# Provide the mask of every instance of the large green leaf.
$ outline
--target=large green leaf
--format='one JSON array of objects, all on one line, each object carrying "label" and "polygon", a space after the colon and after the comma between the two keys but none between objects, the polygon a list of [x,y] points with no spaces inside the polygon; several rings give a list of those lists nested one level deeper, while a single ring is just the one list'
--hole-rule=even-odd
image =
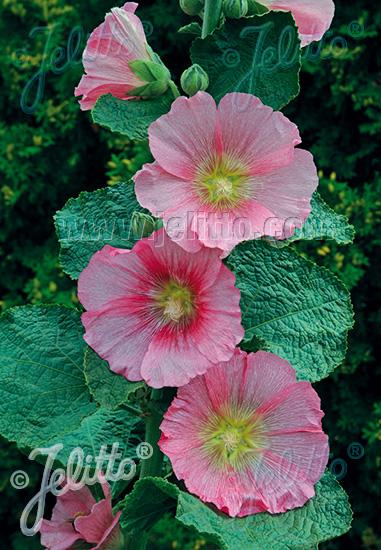
[{"label": "large green leaf", "polygon": [[208,72],[210,83],[208,91],[218,102],[227,92],[245,92],[258,96],[264,103],[278,110],[291,101],[299,93],[300,49],[300,42],[294,20],[290,13],[274,12],[263,15],[240,19],[239,21],[227,21],[225,25],[204,39],[199,38],[194,41],[191,50],[191,61],[200,65]]},{"label": "large green leaf", "polygon": [[130,382],[122,376],[111,371],[108,363],[99,357],[92,349],[88,348],[85,354],[85,375],[88,386],[91,393],[99,404],[106,409],[114,409],[127,402],[130,396],[140,389],[146,387],[145,382]]},{"label": "large green leaf", "polygon": [[299,379],[317,381],[329,375],[344,358],[346,350],[347,333],[353,324],[353,313],[348,291],[336,276],[326,269],[318,266],[287,249],[277,249],[262,241],[254,241],[238,246],[227,259],[228,266],[234,271],[237,278],[237,285],[241,291],[241,307],[244,327],[246,331],[245,346],[250,351],[250,341],[260,339],[266,349],[288,360],[296,370]]},{"label": "large green leaf", "polygon": [[312,211],[306,221],[300,229],[296,229],[294,234],[291,238],[284,240],[271,240],[272,243],[279,247],[285,246],[292,242],[302,240],[333,240],[342,245],[352,243],[355,236],[355,231],[353,226],[348,223],[348,219],[345,216],[337,214],[334,210],[329,207],[318,193],[314,193],[311,202]]},{"label": "large green leaf", "polygon": [[[118,454],[115,459],[115,466],[113,470],[114,475],[120,461],[127,457],[134,458],[136,455],[136,447],[140,440],[135,437],[134,431],[142,419],[132,416],[130,412],[122,408],[115,410],[106,409],[102,407],[89,416],[84,418],[77,428],[63,435],[52,439],[46,442],[44,446],[49,447],[58,444],[63,446],[57,455],[57,460],[66,466],[71,452],[78,447],[82,449],[84,457],[88,457],[88,464],[92,470],[95,465],[95,457],[99,456],[102,448],[106,453],[110,453],[113,448]],[[89,457],[93,457],[91,461]],[[128,473],[129,469],[125,471]]]},{"label": "large green leaf", "polygon": [[16,442],[20,446],[36,447],[45,445],[48,440],[77,428],[82,419],[95,411],[96,407],[87,388],[83,371],[83,362],[85,346],[82,335],[83,331],[78,312],[61,306],[24,306],[7,311],[0,319],[0,371],[1,375],[0,396],[0,433],[8,439]]},{"label": "large green leaf", "polygon": [[341,535],[350,529],[352,514],[347,496],[333,476],[328,471],[316,486],[316,495],[305,506],[282,514],[274,515],[263,513],[239,519],[227,517],[204,504],[197,498],[181,490],[176,486],[160,478],[145,478],[137,482],[133,490],[118,507],[122,509],[121,524],[128,532],[137,533],[152,526],[167,511],[173,509],[173,500],[177,498],[176,518],[185,525],[195,528],[201,533],[209,535],[225,550],[304,550],[315,546],[319,543]]},{"label": "large green leaf", "polygon": [[173,98],[172,94],[169,92],[157,98],[130,100],[123,100],[116,98],[109,94],[100,97],[97,101],[92,111],[92,115],[94,122],[103,126],[114,132],[118,132],[134,140],[142,140],[147,139],[147,134],[149,125],[161,116],[165,114],[169,111]]},{"label": "large green leaf", "polygon": [[69,200],[62,210],[56,213],[55,218],[56,231],[61,245],[60,261],[65,272],[73,278],[77,278],[81,272],[87,265],[92,255],[106,244],[123,248],[131,248],[138,238],[131,229],[131,222],[135,212],[147,212],[140,207],[136,199],[132,182],[120,184],[92,192],[82,192],[78,198]]}]

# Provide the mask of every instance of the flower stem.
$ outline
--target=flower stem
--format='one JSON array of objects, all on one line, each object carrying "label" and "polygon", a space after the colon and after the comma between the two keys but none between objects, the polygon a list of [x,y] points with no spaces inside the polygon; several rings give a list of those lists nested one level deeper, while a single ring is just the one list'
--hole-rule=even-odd
[{"label": "flower stem", "polygon": [[157,402],[161,400],[162,396],[162,390],[156,390],[152,389],[150,405],[151,404],[149,416],[147,417],[146,426],[145,441],[152,446],[152,456],[147,459],[141,459],[141,465],[140,478],[160,475],[162,470],[163,456],[157,444],[161,433],[159,428],[162,420],[162,416],[157,409]]},{"label": "flower stem", "polygon": [[202,32],[202,38],[204,38],[213,32],[218,25],[220,19],[222,7],[222,0],[205,0],[205,4],[203,21]]}]

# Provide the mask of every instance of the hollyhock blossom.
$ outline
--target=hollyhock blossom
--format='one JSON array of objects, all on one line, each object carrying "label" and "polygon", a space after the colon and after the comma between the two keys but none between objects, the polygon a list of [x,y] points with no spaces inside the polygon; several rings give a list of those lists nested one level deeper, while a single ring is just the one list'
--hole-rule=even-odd
[{"label": "hollyhock blossom", "polygon": [[75,96],[83,96],[80,102],[82,111],[93,108],[99,96],[109,93],[118,98],[127,99],[132,95],[131,91],[146,85],[146,81],[136,75],[130,67],[130,63],[137,60],[144,61],[153,61],[150,53],[142,23],[135,13],[138,3],[128,2],[121,8],[112,8],[111,12],[106,15],[105,21],[94,30],[91,34],[83,54],[83,63],[86,74],[82,76],[80,83],[75,89]]},{"label": "hollyhock blossom", "polygon": [[122,536],[119,525],[120,511],[114,516],[112,511],[111,496],[109,485],[105,480],[101,484],[105,499],[96,502],[89,489],[85,486],[78,490],[70,489],[57,497],[57,501],[53,511],[51,520],[42,520],[40,528],[42,546],[48,550],[66,550],[72,548],[77,541],[83,541],[92,545],[92,549],[113,550],[119,550]]},{"label": "hollyhock blossom", "polygon": [[317,171],[310,153],[294,147],[301,142],[297,127],[281,113],[274,111],[251,94],[233,93],[225,95],[217,107],[212,96],[204,92],[199,92],[191,98],[180,97],[172,105],[171,111],[154,122],[149,129],[150,149],[155,159],[154,163],[144,165],[134,178],[138,201],[155,215],[163,218],[168,234],[182,246],[194,245],[194,241],[181,237],[181,231],[188,236],[195,234],[204,245],[211,248],[218,247],[227,253],[239,242],[261,237],[265,235],[281,238],[289,237],[296,227],[301,225],[310,213],[310,198],[318,183]]},{"label": "hollyhock blossom", "polygon": [[235,347],[243,337],[239,304],[240,296],[239,290],[234,286],[235,277],[220,260],[219,251],[204,248],[193,254],[189,253],[168,238],[162,228],[150,237],[137,242],[132,250],[119,249],[107,246],[95,254],[79,278],[78,293],[81,302],[87,311],[81,318],[86,329],[85,340],[100,356],[108,361],[111,369],[133,381],[144,380],[153,387],[180,386],[220,361],[226,361],[232,357]]},{"label": "hollyhock blossom", "polygon": [[314,485],[323,474],[328,458],[328,440],[322,430],[321,421],[323,414],[320,408],[320,399],[309,382],[296,382],[295,372],[288,362],[270,353],[260,352],[248,354],[237,349],[232,360],[209,369],[206,374],[195,378],[187,385],[181,388],[164,417],[161,427],[162,435],[158,445],[170,459],[176,476],[184,481],[188,490],[232,516],[244,516],[261,512],[279,513],[302,505],[314,495]]},{"label": "hollyhock blossom", "polygon": [[320,40],[324,34],[330,27],[334,16],[335,8],[333,0],[261,0],[258,2],[271,10],[287,11],[291,12],[299,29],[299,33],[301,40],[302,46],[306,46],[312,42]]}]

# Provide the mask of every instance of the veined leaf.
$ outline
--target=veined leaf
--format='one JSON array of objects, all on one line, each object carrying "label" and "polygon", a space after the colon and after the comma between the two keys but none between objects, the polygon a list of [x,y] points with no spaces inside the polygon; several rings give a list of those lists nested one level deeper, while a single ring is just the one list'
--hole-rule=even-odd
[{"label": "veined leaf", "polygon": [[244,348],[250,351],[250,342],[253,338],[265,343],[265,349],[287,359],[295,369],[300,380],[317,381],[329,375],[344,359],[346,350],[347,334],[353,323],[353,313],[348,291],[337,277],[326,269],[318,266],[288,249],[278,249],[262,241],[254,241],[240,245],[234,250],[227,260],[227,264],[234,272],[237,278],[236,284],[241,291],[241,305],[243,324],[246,331]]},{"label": "veined leaf", "polygon": [[139,238],[132,230],[131,224],[135,212],[146,212],[139,204],[136,199],[133,182],[117,184],[112,187],[104,188],[91,192],[82,192],[78,198],[69,200],[62,210],[56,213],[55,218],[56,231],[61,245],[60,259],[63,270],[73,278],[78,278],[81,272],[87,265],[92,255],[106,244],[122,248],[131,248]]}]

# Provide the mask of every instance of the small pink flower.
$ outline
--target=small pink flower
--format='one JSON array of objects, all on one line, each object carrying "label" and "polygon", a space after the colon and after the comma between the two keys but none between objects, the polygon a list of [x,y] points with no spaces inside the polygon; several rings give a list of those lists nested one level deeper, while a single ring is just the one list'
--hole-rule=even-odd
[{"label": "small pink flower", "polygon": [[120,546],[121,534],[119,523],[120,511],[114,516],[112,510],[110,487],[104,479],[101,484],[105,498],[97,503],[87,486],[77,490],[71,489],[57,497],[51,520],[42,520],[40,528],[42,546],[48,550],[66,550],[72,548],[76,541],[84,541],[93,545],[92,549],[117,550]]},{"label": "small pink flower", "polygon": [[93,107],[100,96],[109,93],[118,98],[129,99],[129,92],[135,88],[142,86],[146,83],[134,74],[129,65],[130,61],[141,60],[151,60],[147,47],[146,37],[141,21],[134,13],[139,4],[128,1],[122,8],[112,8],[111,12],[106,15],[105,21],[94,30],[91,34],[83,54],[83,63],[86,74],[82,76],[81,80],[75,91],[75,96],[84,96],[80,101],[81,110],[87,110]]},{"label": "small pink flower", "polygon": [[320,40],[323,36],[325,32],[329,29],[333,19],[335,10],[335,6],[333,0],[261,0],[258,2],[271,10],[290,11],[294,18],[299,29],[302,46],[306,46],[312,42]]},{"label": "small pink flower", "polygon": [[210,369],[205,375],[197,377],[184,387],[180,388],[161,425],[162,436],[159,442],[161,449],[170,459],[176,476],[184,481],[189,491],[199,496],[201,500],[212,503],[231,516],[244,516],[261,512],[279,513],[302,505],[314,495],[314,485],[323,474],[328,458],[328,439],[322,430],[321,421],[323,414],[320,408],[320,399],[309,382],[296,382],[295,372],[288,362],[270,353],[262,351],[248,355],[237,349],[233,359]]},{"label": "small pink flower", "polygon": [[301,142],[297,127],[281,113],[274,111],[250,94],[234,93],[225,95],[217,108],[214,99],[203,91],[190,98],[180,97],[172,104],[171,111],[152,124],[149,129],[150,148],[156,162],[147,165],[134,177],[138,201],[155,215],[163,218],[167,233],[183,247],[194,241],[179,238],[181,231],[189,236],[195,234],[204,245],[212,248],[217,247],[227,253],[240,242],[268,235],[278,238],[287,238],[310,214],[310,198],[318,183],[317,173],[311,153],[294,147]]},{"label": "small pink flower", "polygon": [[100,356],[108,361],[112,370],[133,381],[144,380],[153,387],[180,386],[220,361],[226,361],[232,357],[235,347],[243,337],[239,304],[240,292],[234,285],[235,277],[221,262],[218,251],[204,248],[193,254],[189,253],[168,238],[162,229],[151,237],[137,242],[132,250],[119,249],[107,246],[95,254],[79,278],[78,293],[81,302],[87,311],[81,318],[86,329],[85,340]]}]

